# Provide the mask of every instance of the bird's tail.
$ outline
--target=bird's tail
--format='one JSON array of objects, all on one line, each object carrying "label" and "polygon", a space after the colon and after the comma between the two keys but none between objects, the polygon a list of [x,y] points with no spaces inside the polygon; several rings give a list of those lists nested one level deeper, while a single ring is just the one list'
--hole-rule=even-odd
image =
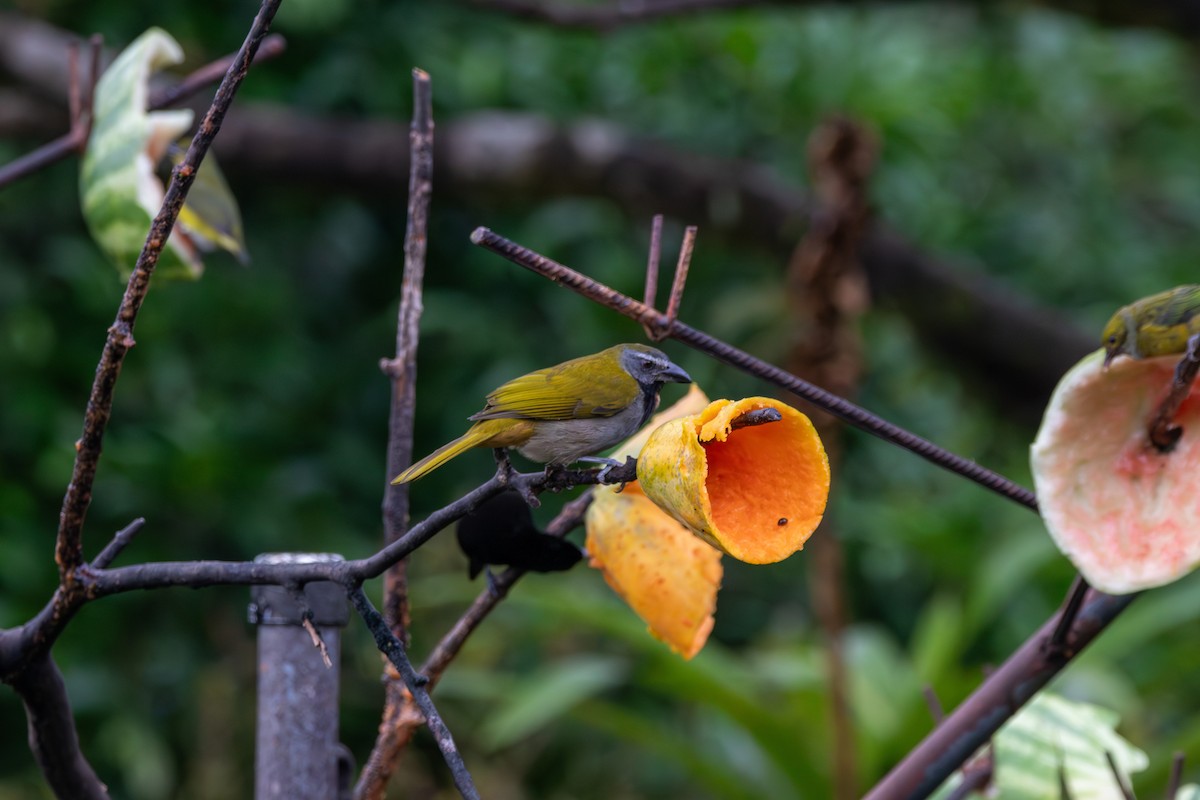
[{"label": "bird's tail", "polygon": [[399,474],[391,483],[396,484],[402,484],[418,479],[441,466],[470,448],[482,445],[492,436],[493,432],[484,426],[475,425],[462,436],[444,445],[410,466]]}]

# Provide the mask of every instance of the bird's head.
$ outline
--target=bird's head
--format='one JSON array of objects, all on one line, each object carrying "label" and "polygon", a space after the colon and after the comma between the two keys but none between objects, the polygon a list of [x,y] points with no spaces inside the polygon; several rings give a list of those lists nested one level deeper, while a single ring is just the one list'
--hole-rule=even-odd
[{"label": "bird's head", "polygon": [[663,352],[648,346],[637,344],[619,345],[619,358],[622,368],[640,384],[649,386],[668,382],[691,383],[691,378],[684,370],[670,360]]},{"label": "bird's head", "polygon": [[1137,358],[1136,347],[1136,323],[1127,308],[1123,308],[1114,314],[1104,328],[1101,341],[1105,351],[1104,367],[1107,368],[1116,357],[1122,354],[1130,354]]}]

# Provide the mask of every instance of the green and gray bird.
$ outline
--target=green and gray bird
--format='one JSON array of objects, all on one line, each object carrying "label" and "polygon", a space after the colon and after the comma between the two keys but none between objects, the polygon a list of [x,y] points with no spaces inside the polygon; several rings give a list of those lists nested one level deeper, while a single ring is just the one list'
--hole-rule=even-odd
[{"label": "green and gray bird", "polygon": [[581,357],[516,378],[489,393],[484,409],[469,418],[476,423],[461,437],[448,443],[403,471],[392,483],[405,483],[421,477],[473,447],[512,448],[531,460],[553,466],[563,466],[607,449],[627,439],[648,420],[658,405],[661,386],[666,382],[691,383],[689,375],[658,349],[639,344],[621,344],[588,356]]},{"label": "green and gray bird", "polygon": [[1106,352],[1104,364],[1106,368],[1117,356],[1124,354],[1136,359],[1185,353],[1189,338],[1200,332],[1200,285],[1184,285],[1136,301],[1119,309],[1106,324],[1102,334],[1102,344]]}]

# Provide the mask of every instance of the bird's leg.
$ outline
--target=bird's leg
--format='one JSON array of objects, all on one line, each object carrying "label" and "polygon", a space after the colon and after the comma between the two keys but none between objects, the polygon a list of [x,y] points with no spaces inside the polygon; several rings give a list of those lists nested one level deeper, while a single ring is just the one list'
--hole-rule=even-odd
[{"label": "bird's leg", "polygon": [[511,464],[506,448],[493,448],[493,454],[498,467],[497,477],[501,485],[517,491],[531,508],[540,508],[540,501],[526,483],[520,479],[519,474]]},{"label": "bird's leg", "polygon": [[498,587],[497,580],[490,567],[485,567],[484,573],[489,593],[494,600],[501,600],[503,596]]},{"label": "bird's leg", "polygon": [[502,485],[507,486],[511,486],[512,482],[512,478],[516,475],[516,471],[513,467],[509,458],[506,447],[493,448],[493,455],[498,469],[497,476]]}]

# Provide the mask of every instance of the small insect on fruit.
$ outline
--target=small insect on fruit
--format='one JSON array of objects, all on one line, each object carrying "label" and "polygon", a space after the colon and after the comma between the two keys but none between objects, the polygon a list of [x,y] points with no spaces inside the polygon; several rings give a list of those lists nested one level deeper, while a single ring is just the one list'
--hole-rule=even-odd
[{"label": "small insect on fruit", "polygon": [[1184,353],[1187,349],[1188,340],[1200,331],[1200,285],[1183,285],[1170,290],[1141,299],[1118,310],[1107,323],[1102,334],[1102,344],[1106,352],[1104,366],[1106,367],[1118,356],[1124,354],[1136,359]]}]

